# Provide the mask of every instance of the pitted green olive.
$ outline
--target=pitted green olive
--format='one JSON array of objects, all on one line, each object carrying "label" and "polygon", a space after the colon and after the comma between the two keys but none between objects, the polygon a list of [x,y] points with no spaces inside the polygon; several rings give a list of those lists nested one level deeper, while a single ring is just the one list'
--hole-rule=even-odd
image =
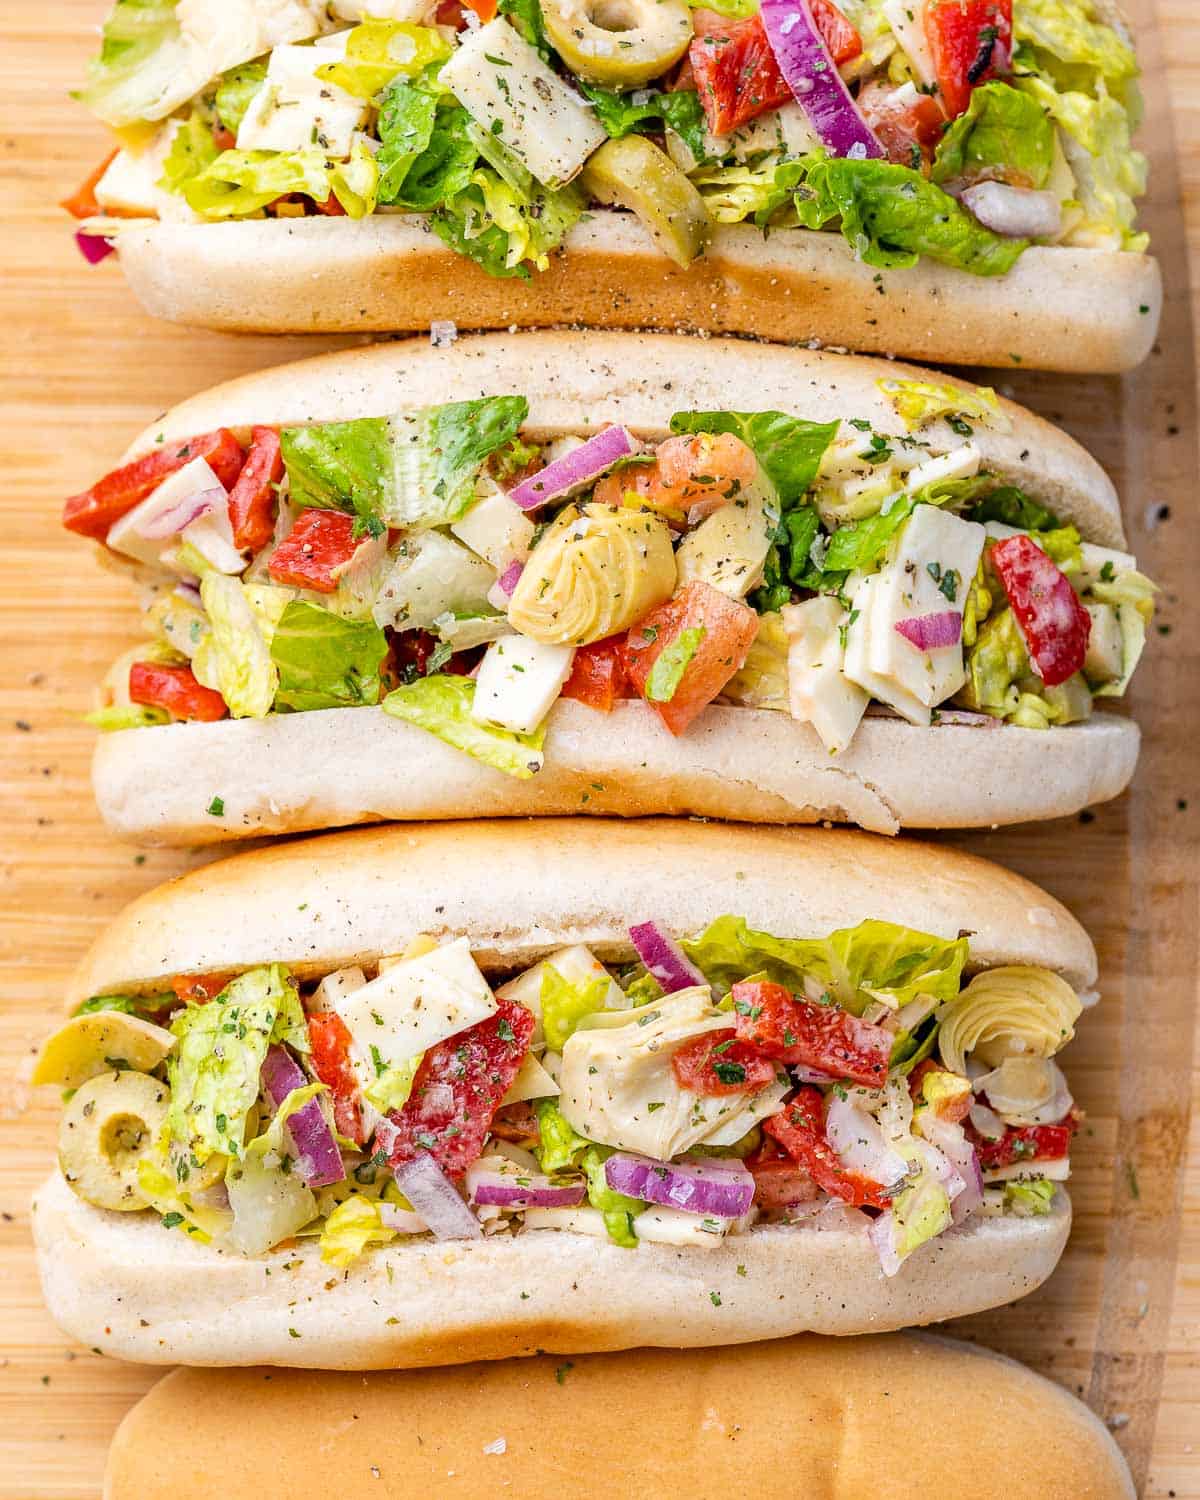
[{"label": "pitted green olive", "polygon": [[35,1065],[32,1082],[37,1085],[50,1084],[66,1089],[76,1089],[88,1080],[104,1072],[126,1067],[145,1073],[152,1071],[176,1045],[176,1039],[171,1032],[139,1017],[118,1011],[103,1011],[75,1016],[44,1043]]},{"label": "pitted green olive", "polygon": [[59,1128],[58,1159],[64,1178],[78,1196],[99,1208],[131,1212],[148,1206],[138,1184],[138,1163],[151,1149],[166,1120],[171,1094],[166,1084],[143,1073],[126,1071],[107,1073],[84,1082],[67,1104]]},{"label": "pitted green olive", "polygon": [[609,140],[591,156],[580,177],[582,187],[595,201],[627,207],[641,220],[663,253],[684,269],[707,248],[713,225],[698,189],[661,149],[641,135],[630,134],[622,138]]},{"label": "pitted green olive", "polygon": [[641,509],[619,508],[593,502],[580,507],[568,506],[549,527],[528,560],[510,600],[508,621],[522,634],[544,644],[584,645],[623,631],[673,594],[678,573],[669,530],[663,520]]},{"label": "pitted green olive", "polygon": [[609,86],[631,89],[662,76],[683,56],[694,34],[691,13],[684,0],[544,0],[542,11],[547,35],[569,68],[579,76]]}]

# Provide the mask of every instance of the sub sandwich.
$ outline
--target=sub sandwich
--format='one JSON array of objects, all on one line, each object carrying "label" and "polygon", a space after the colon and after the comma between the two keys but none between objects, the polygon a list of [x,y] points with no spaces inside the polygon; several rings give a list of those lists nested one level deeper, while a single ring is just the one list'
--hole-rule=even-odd
[{"label": "sub sandwich", "polygon": [[1155,590],[1126,549],[1116,494],[1102,469],[1066,435],[990,391],[911,367],[823,353],[663,335],[537,333],[460,339],[443,349],[413,340],[282,367],[219,387],[166,413],[137,439],[119,468],[65,503],[64,519],[143,585],[148,637],[120,657],[101,688],[94,779],[100,809],[114,830],[146,840],[190,843],[375,820],[556,813],[689,813],[763,822],[849,821],[871,828],[986,826],[1063,815],[1120,793],[1134,769],[1138,728],[1102,705],[1124,694],[1144,644]]},{"label": "sub sandwich", "polygon": [[141,1362],[363,1368],[449,1363],[519,1354],[742,1342],[802,1331],[847,1334],[924,1324],[1011,1301],[1038,1286],[1054,1268],[1068,1237],[1070,1146],[1081,1117],[1057,1061],[1096,982],[1095,951],[1068,911],[1027,881],[967,855],[845,831],[742,830],[728,825],[569,821],[391,827],[272,847],[201,869],[137,900],[99,939],[69,985],[70,1020],[41,1049],[34,1080],[65,1090],[57,1170],[37,1195],[33,1219],[46,1305],[63,1328],[98,1351]]},{"label": "sub sandwich", "polygon": [[1124,26],[1101,0],[721,0],[712,9],[675,0],[314,0],[116,0],[81,98],[124,142],[64,205],[83,220],[80,245],[93,258],[116,248],[134,290],[150,311],[189,324],[274,331],[423,329],[432,322],[477,328],[556,324],[706,328],[960,362],[1102,371],[1131,368],[1151,350],[1161,306],[1160,276],[1135,219],[1146,163],[1129,141],[1140,114],[1137,61]]}]

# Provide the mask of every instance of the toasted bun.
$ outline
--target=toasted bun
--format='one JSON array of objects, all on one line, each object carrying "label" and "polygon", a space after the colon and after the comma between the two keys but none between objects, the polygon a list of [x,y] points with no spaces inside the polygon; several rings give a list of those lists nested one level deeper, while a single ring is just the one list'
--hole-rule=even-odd
[{"label": "toasted bun", "polygon": [[[623,423],[648,440],[665,438],[673,412],[691,409],[778,409],[819,422],[851,417],[868,420],[879,433],[902,435],[907,429],[879,384],[880,379],[924,379],[974,390],[970,384],[899,363],[799,349],[784,349],[732,339],[698,340],[677,335],[558,332],[462,337],[444,350],[414,338],[282,365],[219,385],[176,406],[144,430],[127,451],[130,459],[162,443],[226,425],[245,434],[253,424],[286,425],[345,420],[484,395],[524,394],[531,405],[525,430],[532,435],[573,432],[585,435],[611,423]],[[1004,401],[1009,432],[978,424],[973,436],[988,470],[1035,495],[1090,540],[1110,547],[1125,545],[1117,492],[1102,468],[1075,440],[1023,407]],[[941,421],[920,434],[934,455],[961,445],[964,440]]]},{"label": "toasted bun", "polygon": [[391,826],[265,847],[194,871],[141,896],[124,910],[91,947],[68,985],[66,1000],[71,1009],[93,994],[153,992],[177,974],[229,971],[278,960],[305,978],[395,953],[420,931],[442,940],[467,935],[480,965],[490,970],[524,966],[560,945],[583,942],[606,961],[632,959],[627,924],[649,915],[682,935],[698,931],[723,912],[736,912],[754,927],[783,934],[819,935],[873,916],[946,937],[969,932],[973,968],[1025,962],[1049,967],[1083,990],[1096,983],[1096,953],[1084,929],[1064,907],[1041,889],[1004,868],[955,850],[909,841],[894,843],[854,831],[782,830],[660,820],[559,820]]},{"label": "toasted bun", "polygon": [[838,234],[795,229],[764,236],[751,226],[719,226],[708,254],[684,272],[655,250],[639,223],[631,215],[598,209],[567,235],[566,252],[531,280],[493,278],[438,241],[423,217],[379,215],[357,222],[317,217],[202,225],[120,220],[106,222],[134,292],[149,312],[175,321],[235,331],[389,331],[425,329],[434,319],[452,319],[466,329],[577,323],[603,327],[695,328],[833,345],[946,362],[1117,373],[1134,367],[1150,352],[1163,304],[1158,263],[1147,255],[1072,248],[1029,248],[1007,276],[979,277],[925,260],[913,268],[879,270],[859,260]]},{"label": "toasted bun", "polygon": [[[110,1450],[104,1500],[137,1500],[170,1493],[172,1500],[249,1500],[260,1495],[338,1495],[344,1500],[419,1500],[452,1492],[460,1500],[493,1500],[498,1492],[535,1500],[592,1500],[602,1495],[717,1496],[752,1491],[761,1500],[792,1500],[798,1490],[825,1500],[921,1500],[950,1493],[962,1500],[1134,1500],[1133,1483],[1118,1447],[1098,1417],[1059,1386],[1000,1356],[938,1336],[916,1334],[837,1341],[804,1337],[742,1349],[699,1352],[648,1351],[582,1359],[566,1367],[554,1358],[415,1374],[357,1377],[252,1370],[212,1375],[182,1369],[167,1376],[126,1415]],[[898,1433],[930,1437],[908,1447]]]},{"label": "toasted bun", "polygon": [[312,1238],[250,1260],[165,1231],[156,1216],[99,1210],[79,1200],[56,1170],[33,1201],[33,1224],[43,1296],[56,1322],[81,1343],[113,1356],[144,1363],[208,1365],[266,1364],[325,1369],[408,1368],[548,1352],[568,1355],[644,1346],[678,1348],[753,1341],[806,1331],[840,1335],[887,1331],[944,1320],[1013,1301],[1037,1288],[1056,1267],[1070,1231],[1070,1202],[1061,1189],[1045,1217],[979,1217],[929,1243],[886,1279],[862,1224],[757,1226],[710,1249],[681,1249],[643,1242],[634,1252],[583,1234],[545,1229],[498,1235],[471,1243],[416,1240],[375,1247],[345,1272],[331,1271]]}]

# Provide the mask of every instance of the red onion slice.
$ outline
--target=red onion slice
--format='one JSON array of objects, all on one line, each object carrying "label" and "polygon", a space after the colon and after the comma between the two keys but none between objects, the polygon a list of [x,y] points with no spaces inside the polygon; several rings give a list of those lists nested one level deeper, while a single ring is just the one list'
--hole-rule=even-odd
[{"label": "red onion slice", "polygon": [[403,1234],[427,1233],[428,1227],[418,1214],[401,1208],[397,1205],[381,1200],[378,1205],[380,1220],[383,1226]]},{"label": "red onion slice", "polygon": [[[298,1173],[307,1186],[315,1188],[343,1181],[346,1175],[344,1164],[333,1133],[321,1109],[318,1099],[313,1098],[290,1115],[283,1127],[295,1150]],[[268,1050],[261,1071],[263,1087],[277,1110],[292,1091],[307,1086],[309,1079],[283,1046],[273,1045]]]},{"label": "red onion slice", "polygon": [[648,1202],[676,1208],[688,1213],[730,1219],[739,1218],[749,1210],[754,1197],[754,1179],[744,1163],[731,1159],[670,1163],[630,1153],[616,1152],[605,1163],[606,1182],[611,1189]]},{"label": "red onion slice", "polygon": [[583,1201],[585,1194],[584,1182],[563,1183],[541,1174],[519,1170],[507,1173],[478,1167],[478,1163],[466,1172],[466,1181],[471,1202],[481,1205],[491,1205],[509,1209],[576,1207]]},{"label": "red onion slice", "polygon": [[393,1176],[399,1189],[438,1240],[482,1238],[482,1227],[452,1182],[448,1179],[428,1152],[422,1152],[413,1159],[396,1167]]},{"label": "red onion slice", "polygon": [[820,140],[837,157],[860,159],[884,157],[886,153],[854,102],[814,21],[809,0],[762,0],[760,12],[765,30],[780,71]]},{"label": "red onion slice", "polygon": [[876,1252],[885,1276],[890,1277],[898,1273],[903,1262],[895,1243],[895,1222],[893,1213],[890,1209],[883,1212],[871,1222],[867,1232],[872,1245]]},{"label": "red onion slice", "polygon": [[497,586],[505,596],[511,598],[524,569],[524,563],[515,559],[500,575],[497,581]]},{"label": "red onion slice", "polygon": [[690,962],[677,943],[653,921],[648,921],[629,928],[629,936],[640,958],[653,978],[669,993],[707,983],[701,971]]},{"label": "red onion slice", "polygon": [[1062,227],[1062,210],[1060,200],[1055,193],[1018,187],[996,181],[983,181],[965,189],[961,194],[961,200],[982,225],[1002,236],[1016,238],[1047,238],[1058,234]]},{"label": "red onion slice", "polygon": [[626,427],[615,425],[603,430],[522,482],[509,492],[509,498],[522,509],[531,510],[550,502],[566,498],[590,485],[615,463],[638,452],[639,446]]},{"label": "red onion slice", "polygon": [[186,496],[159,514],[148,517],[138,528],[139,534],[147,539],[156,540],[169,538],[183,531],[188,525],[220,507],[228,507],[228,494],[223,488],[217,487]]},{"label": "red onion slice", "polygon": [[920,651],[926,651],[953,646],[961,640],[962,628],[962,615],[960,611],[948,610],[898,621],[894,625],[894,630]]},{"label": "red onion slice", "polygon": [[75,241],[80,252],[91,266],[102,261],[115,252],[115,248],[109,240],[101,236],[89,234],[81,231],[75,233]]}]

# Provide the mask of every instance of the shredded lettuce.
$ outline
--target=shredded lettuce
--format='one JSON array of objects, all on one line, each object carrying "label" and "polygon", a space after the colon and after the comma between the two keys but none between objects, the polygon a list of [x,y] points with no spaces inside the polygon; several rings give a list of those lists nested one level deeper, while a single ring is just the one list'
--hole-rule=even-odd
[{"label": "shredded lettuce", "polygon": [[364,1098],[381,1113],[401,1109],[410,1097],[416,1074],[423,1059],[423,1053],[390,1064],[383,1061],[374,1049],[371,1056],[375,1077],[364,1089]]},{"label": "shredded lettuce", "polygon": [[1016,39],[1033,47],[1040,61],[1047,62],[1076,87],[1086,73],[1094,73],[1109,84],[1120,84],[1137,76],[1139,67],[1134,52],[1110,25],[1104,23],[1093,0],[1020,0],[1014,7],[1014,30]]},{"label": "shredded lettuce", "polygon": [[326,1219],[319,1241],[320,1253],[323,1262],[338,1269],[344,1269],[355,1261],[372,1244],[385,1244],[394,1239],[397,1231],[383,1225],[378,1201],[354,1193],[335,1208]]},{"label": "shredded lettuce", "polygon": [[193,94],[186,50],[176,15],[175,0],[117,0],[103,26],[101,51],[90,65],[88,83],[73,96],[109,125],[119,129],[142,120],[161,119]]},{"label": "shredded lettuce", "polygon": [[185,184],[203,172],[220,154],[214,140],[209,117],[204,110],[193,108],[187,118],[179,123],[171,142],[170,148],[163,162],[163,174],[156,185],[169,192],[181,192]]},{"label": "shredded lettuce", "polygon": [[470,715],[476,684],[470,677],[436,674],[397,688],[383,700],[384,711],[428,731],[452,746],[481,762],[518,779],[530,779],[542,768],[545,727],[541,725],[532,735],[519,734],[477,721]]},{"label": "shredded lettuce", "polygon": [[1034,532],[1051,530],[1059,526],[1058,517],[1015,486],[1002,486],[992,490],[972,508],[971,519],[983,523],[993,521],[1019,529]]},{"label": "shredded lettuce", "polygon": [[592,1143],[577,1133],[563,1114],[553,1098],[537,1100],[533,1107],[539,1124],[539,1142],[535,1152],[542,1173],[552,1174],[578,1165],[581,1155]]},{"label": "shredded lettuce", "polygon": [[876,383],[890,401],[910,432],[944,416],[976,421],[982,424],[997,423],[1002,416],[998,398],[993,388],[980,386],[970,390],[940,382],[905,379],[882,378]]},{"label": "shredded lettuce", "polygon": [[190,207],[202,217],[214,220],[253,216],[278,198],[298,193],[322,204],[334,196],[350,218],[361,218],[375,210],[378,185],[378,169],[374,156],[362,141],[355,142],[348,160],[332,159],[316,145],[290,152],[224,150],[195,175],[183,182],[180,189]]},{"label": "shredded lettuce", "polygon": [[84,716],[84,721],[103,732],[114,732],[127,729],[146,727],[170,723],[170,715],[164,710],[149,706],[131,703],[110,705],[92,711]]},{"label": "shredded lettuce", "polygon": [[1044,1178],[1036,1178],[1029,1181],[1014,1180],[1004,1184],[1005,1208],[1019,1216],[1042,1216],[1051,1212],[1056,1189],[1054,1183]]},{"label": "shredded lettuce", "polygon": [[314,1083],[291,1091],[280,1105],[267,1130],[248,1144],[240,1161],[231,1164],[226,1173],[225,1182],[234,1221],[228,1237],[231,1244],[244,1255],[260,1255],[299,1231],[316,1216],[317,1206],[313,1192],[292,1169],[293,1163],[284,1131],[288,1118],[312,1099],[327,1091],[322,1083]]},{"label": "shredded lettuce", "polygon": [[220,691],[233,717],[265,717],[272,709],[279,678],[268,647],[272,622],[254,608],[250,590],[233,578],[210,571],[200,582],[201,595],[211,628],[197,648],[191,665],[199,683]]},{"label": "shredded lettuce", "polygon": [[698,92],[691,89],[681,89],[668,92],[648,89],[639,90],[635,94],[614,92],[580,79],[579,87],[595,108],[596,117],[612,139],[648,128],[656,132],[664,128],[674,131],[684,142],[696,162],[703,161],[707,155],[705,118]]},{"label": "shredded lettuce", "polygon": [[609,1238],[614,1243],[623,1248],[637,1249],[638,1240],[632,1222],[647,1206],[644,1202],[612,1190],[607,1184],[604,1165],[614,1148],[592,1144],[582,1155],[580,1163],[587,1176],[589,1205],[602,1213]]},{"label": "shredded lettuce", "polygon": [[469,185],[479,152],[468,132],[470,118],[465,108],[440,93],[436,80],[424,79],[411,82],[396,80],[388,90],[380,107],[378,130],[381,145],[376,159],[380,173],[379,202],[425,212],[440,208]]},{"label": "shredded lettuce", "polygon": [[543,965],[540,987],[540,999],[544,1035],[550,1048],[559,1051],[584,1017],[605,1008],[609,980],[602,976],[582,985],[572,983],[550,964]]},{"label": "shredded lettuce", "polygon": [[271,638],[270,653],[279,675],[276,706],[296,711],[377,704],[381,690],[380,670],[388,649],[385,635],[372,620],[354,621],[339,617],[318,606],[299,601],[288,602]]},{"label": "shredded lettuce", "polygon": [[974,88],[967,110],[950,125],[938,144],[931,176],[936,183],[965,179],[974,180],[991,177],[1022,187],[1042,189],[1049,178],[1054,156],[1054,127],[1044,107],[1032,95],[997,80]]},{"label": "shredded lettuce", "polygon": [[227,130],[236,135],[252,98],[266,81],[267,65],[264,61],[253,61],[233,69],[223,75],[217,87],[215,98],[215,108],[219,122]]}]

